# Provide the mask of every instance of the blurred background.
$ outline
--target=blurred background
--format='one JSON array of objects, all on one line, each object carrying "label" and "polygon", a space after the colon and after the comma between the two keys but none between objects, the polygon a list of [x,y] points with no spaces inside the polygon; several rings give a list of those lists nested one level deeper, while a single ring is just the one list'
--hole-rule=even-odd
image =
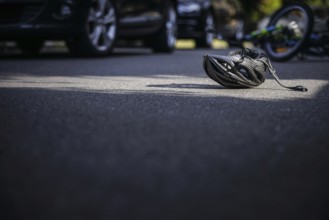
[{"label": "blurred background", "polygon": [[[236,35],[247,34],[265,27],[271,15],[285,5],[295,3],[303,3],[308,4],[312,8],[315,15],[316,16],[322,19],[328,19],[329,11],[329,0],[256,0],[224,0],[220,1],[217,1],[217,5],[213,2],[219,13],[214,22],[217,24],[217,31],[233,42],[228,42],[225,40],[212,39],[211,47],[216,49],[227,48],[231,46],[238,46],[235,44],[231,45],[236,39]],[[180,39],[177,43],[177,48],[191,49],[200,46],[197,41],[191,40],[184,40]],[[253,46],[250,42],[246,44],[249,48]],[[186,31],[182,28],[181,26],[181,31]],[[184,1],[188,3],[193,1]]]},{"label": "blurred background", "polygon": [[[109,14],[100,15],[98,1],[94,0],[88,1],[91,5],[70,0],[63,0],[55,3],[57,1],[18,1],[12,2],[8,1],[0,3],[0,52],[20,51],[32,54],[41,51],[54,50],[64,51],[68,49],[75,54],[102,55],[107,54],[112,51],[113,47],[131,47],[140,46],[149,47],[156,52],[171,52],[175,49],[216,48],[216,49],[232,47],[239,45],[237,38],[266,26],[269,16],[284,5],[295,2],[304,2],[311,6],[317,16],[328,17],[328,0],[306,0],[302,1],[282,0],[184,0],[162,1],[107,1],[109,5],[104,6]],[[90,8],[89,17],[93,16],[99,20],[87,21],[88,30],[80,30],[77,24],[81,24],[80,20],[87,14]],[[98,28],[103,28],[104,38],[98,36],[98,39],[88,39],[83,32],[90,32],[89,37],[97,32]],[[224,40],[218,40],[213,34],[205,32],[208,29],[212,29],[221,34]],[[119,22],[102,23],[106,15],[111,16]],[[156,24],[164,17],[168,17],[166,25]],[[170,16],[170,7],[177,12],[176,17]],[[116,10],[116,16],[110,14],[112,4]],[[160,36],[169,32],[172,36]],[[161,8],[169,9],[164,12]],[[172,28],[165,31],[166,27]],[[176,21],[177,27],[173,27]],[[93,9],[94,14],[90,14]],[[88,49],[81,49],[91,47]]]}]

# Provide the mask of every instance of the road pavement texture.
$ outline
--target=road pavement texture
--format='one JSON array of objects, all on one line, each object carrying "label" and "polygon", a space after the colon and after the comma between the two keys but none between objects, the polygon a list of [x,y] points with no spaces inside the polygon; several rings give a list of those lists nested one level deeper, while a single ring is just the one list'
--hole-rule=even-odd
[{"label": "road pavement texture", "polygon": [[171,55],[151,53],[147,50],[131,49],[119,49],[109,57],[92,59],[72,57],[65,53],[48,53],[35,57],[12,54],[0,56],[0,187],[0,218],[4,220],[15,219],[69,220],[96,219],[150,219],[154,220],[217,219],[264,219],[268,220],[287,219],[328,219],[329,187],[329,113],[329,66],[328,59],[310,58],[303,62],[295,60],[284,63],[272,63],[282,81],[288,85],[303,85],[309,89],[306,93],[286,89],[279,86],[268,73],[264,84],[254,89],[227,89],[217,84],[206,76],[202,68],[202,58],[204,54],[211,53],[227,54],[229,50],[179,50]]}]

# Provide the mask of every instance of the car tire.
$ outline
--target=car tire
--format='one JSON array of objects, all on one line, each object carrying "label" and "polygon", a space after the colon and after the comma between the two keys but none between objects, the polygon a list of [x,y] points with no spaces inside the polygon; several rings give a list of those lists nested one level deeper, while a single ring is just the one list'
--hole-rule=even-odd
[{"label": "car tire", "polygon": [[151,46],[154,52],[163,52],[170,53],[174,51],[176,43],[177,37],[177,17],[175,8],[173,4],[169,1],[168,0],[165,7],[164,18],[165,18],[160,30],[155,34],[151,36]]},{"label": "car tire", "polygon": [[35,55],[39,53],[44,44],[44,40],[40,39],[24,39],[22,40],[17,40],[16,43],[19,49],[24,53],[28,54]]},{"label": "car tire", "polygon": [[212,43],[214,39],[214,38],[213,34],[208,32],[207,30],[215,30],[214,19],[213,13],[209,12],[202,17],[201,25],[202,23],[202,36],[198,38],[195,39],[197,48],[198,47],[205,48],[210,48],[212,47]]},{"label": "car tire", "polygon": [[112,0],[98,1],[100,0],[92,0],[89,10],[85,19],[85,26],[83,27],[82,36],[77,38],[67,40],[67,45],[69,49],[73,54],[85,56],[101,56],[109,54],[112,50],[114,46],[117,37],[117,33],[118,21],[117,11],[114,4]]}]

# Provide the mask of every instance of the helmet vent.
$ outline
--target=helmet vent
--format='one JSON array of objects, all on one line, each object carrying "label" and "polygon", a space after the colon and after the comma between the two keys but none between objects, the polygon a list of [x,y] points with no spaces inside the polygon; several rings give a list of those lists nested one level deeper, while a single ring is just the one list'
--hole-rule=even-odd
[{"label": "helmet vent", "polygon": [[249,79],[250,79],[250,75],[247,69],[241,66],[239,68],[239,72],[245,77]]}]

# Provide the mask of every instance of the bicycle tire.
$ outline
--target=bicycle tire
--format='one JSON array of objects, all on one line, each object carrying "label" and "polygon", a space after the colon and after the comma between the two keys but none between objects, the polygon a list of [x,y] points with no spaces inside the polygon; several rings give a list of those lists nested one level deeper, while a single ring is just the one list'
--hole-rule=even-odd
[{"label": "bicycle tire", "polygon": [[308,5],[301,3],[292,3],[294,4],[289,4],[285,6],[284,6],[272,15],[268,24],[267,27],[270,27],[274,25],[282,18],[288,13],[292,11],[297,10],[304,14],[305,16],[305,21],[306,23],[304,33],[300,40],[292,47],[289,51],[281,53],[276,52],[274,48],[273,43],[271,40],[265,40],[265,41],[262,45],[263,48],[271,60],[280,62],[289,60],[296,56],[298,52],[302,49],[309,39],[313,29],[314,18],[312,10]]}]

